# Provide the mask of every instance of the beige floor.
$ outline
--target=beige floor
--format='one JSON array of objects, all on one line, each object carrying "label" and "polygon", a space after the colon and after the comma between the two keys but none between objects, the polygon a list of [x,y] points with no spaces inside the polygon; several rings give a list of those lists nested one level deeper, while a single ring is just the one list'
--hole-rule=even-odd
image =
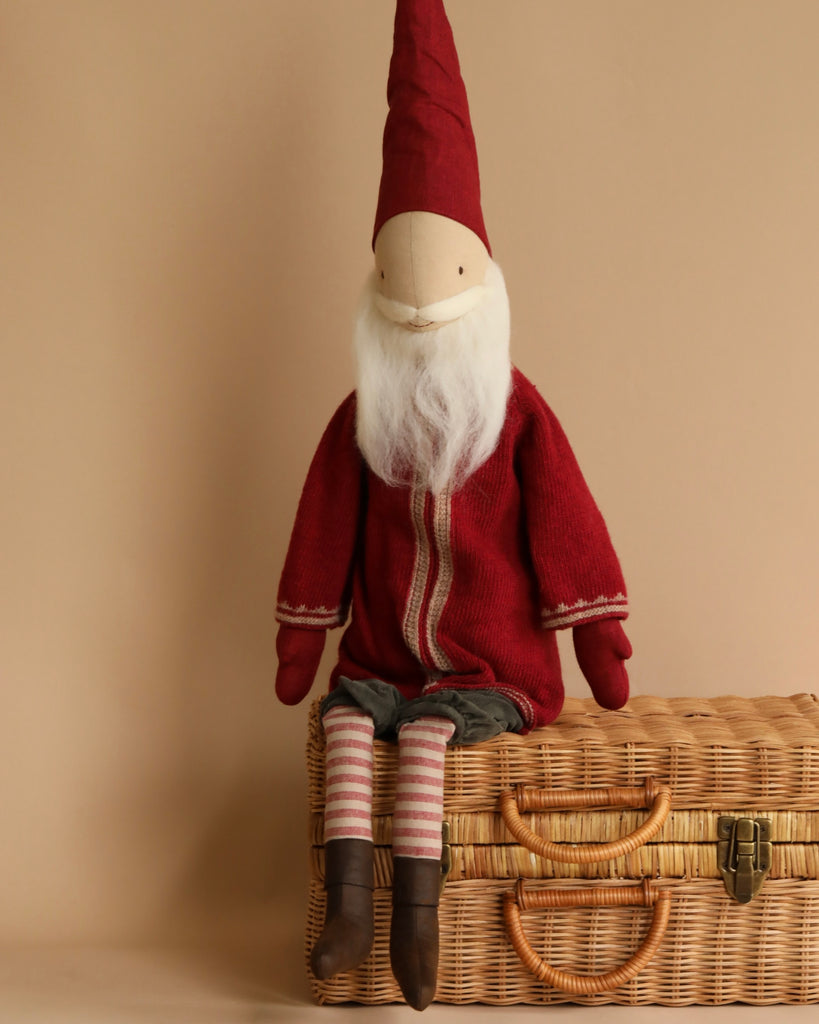
[{"label": "beige floor", "polygon": [[[20,948],[0,950],[0,1024],[290,1024],[369,1020],[383,1024],[419,1019],[412,1010],[403,1006],[379,1007],[317,1007],[310,1004],[299,936],[288,921],[283,927],[272,924],[246,940],[196,948]],[[575,1024],[612,1021],[616,1024],[695,1020],[701,1024],[767,1024],[777,1015],[787,1014],[787,1022],[802,1024],[819,1019],[816,1007],[765,1008],[759,1007],[682,1008],[570,1007],[533,1008],[448,1007],[432,1005],[423,1015],[427,1024],[473,1021],[494,1022],[557,1019]]]}]

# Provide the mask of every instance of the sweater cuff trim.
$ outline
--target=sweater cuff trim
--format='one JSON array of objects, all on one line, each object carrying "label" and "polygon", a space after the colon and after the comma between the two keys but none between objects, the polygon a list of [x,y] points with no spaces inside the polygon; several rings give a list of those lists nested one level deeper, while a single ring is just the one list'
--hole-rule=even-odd
[{"label": "sweater cuff trim", "polygon": [[627,596],[621,592],[610,598],[602,595],[591,601],[581,599],[571,605],[560,604],[554,609],[542,609],[542,627],[548,629],[555,629],[570,626],[593,619],[610,618],[625,618],[628,613]]},{"label": "sweater cuff trim", "polygon": [[278,622],[296,626],[329,628],[342,625],[346,619],[346,609],[340,606],[334,609],[328,609],[323,606],[312,608],[305,605],[293,606],[284,601],[278,601],[275,618]]}]

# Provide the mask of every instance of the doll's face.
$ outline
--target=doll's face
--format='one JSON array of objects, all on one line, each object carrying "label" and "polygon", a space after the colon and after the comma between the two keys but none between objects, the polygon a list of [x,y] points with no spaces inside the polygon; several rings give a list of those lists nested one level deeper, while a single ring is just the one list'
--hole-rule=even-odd
[{"label": "doll's face", "polygon": [[481,239],[467,227],[449,218],[428,212],[415,211],[400,214],[385,222],[375,241],[375,271],[377,292],[385,301],[378,304],[382,314],[412,331],[431,331],[460,317],[479,303],[490,255]]}]

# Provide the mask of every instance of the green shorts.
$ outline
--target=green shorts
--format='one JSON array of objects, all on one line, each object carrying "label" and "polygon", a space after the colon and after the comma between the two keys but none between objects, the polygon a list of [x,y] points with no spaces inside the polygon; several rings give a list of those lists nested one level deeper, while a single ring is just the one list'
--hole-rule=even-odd
[{"label": "green shorts", "polygon": [[485,689],[442,689],[431,694],[412,699],[405,698],[395,686],[376,679],[356,680],[341,677],[336,688],[321,702],[321,716],[334,707],[345,706],[357,707],[373,717],[376,738],[394,739],[401,725],[423,716],[436,716],[450,719],[456,727],[449,745],[469,745],[483,741],[504,732],[518,732],[525,726],[518,710],[510,700],[491,690]]}]

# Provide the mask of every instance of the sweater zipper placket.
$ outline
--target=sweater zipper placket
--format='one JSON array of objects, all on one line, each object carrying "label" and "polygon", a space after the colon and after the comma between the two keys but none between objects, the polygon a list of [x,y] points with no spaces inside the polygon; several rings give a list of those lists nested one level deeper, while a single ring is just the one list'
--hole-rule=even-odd
[{"label": "sweater zipper placket", "polygon": [[440,676],[430,644],[431,614],[431,603],[439,570],[439,555],[436,544],[434,521],[435,497],[428,491],[425,495],[423,520],[425,541],[429,551],[429,565],[418,627],[418,646],[422,654],[422,662],[427,670],[431,682],[437,681]]},{"label": "sweater zipper placket", "polygon": [[437,641],[438,624],[449,594],[452,578],[452,565],[449,536],[451,495],[447,490],[436,496],[425,490],[413,487],[410,497],[410,511],[415,537],[416,553],[403,627],[406,642],[426,672],[431,686],[453,668]]}]

